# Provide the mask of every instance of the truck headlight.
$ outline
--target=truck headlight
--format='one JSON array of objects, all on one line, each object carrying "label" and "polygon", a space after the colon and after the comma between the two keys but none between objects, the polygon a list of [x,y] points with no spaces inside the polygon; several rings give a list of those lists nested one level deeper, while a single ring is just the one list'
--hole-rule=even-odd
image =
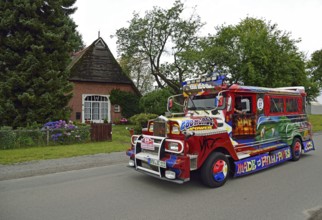
[{"label": "truck headlight", "polygon": [[166,170],[165,173],[165,177],[169,179],[173,179],[172,180],[176,178],[176,173],[172,171],[168,170]]},{"label": "truck headlight", "polygon": [[132,145],[136,145],[137,141],[139,136],[138,135],[134,135],[131,137],[131,141]]},{"label": "truck headlight", "polygon": [[177,153],[182,153],[183,149],[183,143],[181,141],[169,140],[171,141],[166,140],[165,149],[166,152]]},{"label": "truck headlight", "polygon": [[154,123],[152,123],[154,122],[150,123],[148,131],[151,132],[153,132],[154,125],[153,127]]},{"label": "truck headlight", "polygon": [[170,142],[169,145],[169,150],[174,151],[179,151],[179,144],[178,143]]},{"label": "truck headlight", "polygon": [[174,134],[180,134],[180,129],[178,125],[173,125],[172,128],[171,133]]},{"label": "truck headlight", "polygon": [[131,167],[134,167],[135,165],[134,161],[133,160],[129,160],[129,164],[127,164]]}]

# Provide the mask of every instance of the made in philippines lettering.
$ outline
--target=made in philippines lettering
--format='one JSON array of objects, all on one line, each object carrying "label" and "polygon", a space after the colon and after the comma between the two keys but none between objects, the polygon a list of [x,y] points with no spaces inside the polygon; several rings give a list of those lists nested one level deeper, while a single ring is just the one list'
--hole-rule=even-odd
[{"label": "made in philippines lettering", "polygon": [[236,167],[236,171],[235,176],[239,176],[247,174],[261,170],[277,164],[285,161],[291,159],[291,154],[289,146],[288,148],[283,149],[274,151],[269,154],[269,153],[264,154],[249,158],[239,161],[235,162]]}]

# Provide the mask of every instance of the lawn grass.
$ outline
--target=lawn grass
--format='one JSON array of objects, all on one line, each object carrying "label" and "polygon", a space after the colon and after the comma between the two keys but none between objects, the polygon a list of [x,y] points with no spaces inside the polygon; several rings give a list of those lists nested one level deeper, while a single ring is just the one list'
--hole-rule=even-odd
[{"label": "lawn grass", "polygon": [[117,125],[112,127],[112,141],[98,142],[94,142],[82,144],[66,145],[51,146],[41,147],[35,147],[18,149],[0,150],[0,164],[10,164],[36,160],[55,159],[86,155],[91,155],[101,153],[106,153],[124,151],[130,147],[130,134],[125,125]]},{"label": "lawn grass", "polygon": [[309,120],[311,123],[313,128],[313,132],[321,132],[322,130],[322,115],[309,115]]}]

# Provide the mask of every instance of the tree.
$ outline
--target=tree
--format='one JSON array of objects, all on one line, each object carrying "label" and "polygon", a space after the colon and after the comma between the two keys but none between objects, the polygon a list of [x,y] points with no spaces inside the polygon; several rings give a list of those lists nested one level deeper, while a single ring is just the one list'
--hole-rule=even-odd
[{"label": "tree", "polygon": [[70,62],[70,56],[73,51],[80,49],[83,45],[80,34],[76,31],[76,23],[68,16],[75,12],[76,8],[72,7],[76,0],[53,0],[15,1],[9,0],[0,2],[0,79],[0,116],[1,120],[0,124],[14,127],[23,126],[34,123],[43,123],[50,120],[63,119],[67,119],[69,112],[67,105],[71,96],[72,86],[69,82],[69,73],[66,68]]},{"label": "tree", "polygon": [[140,112],[139,107],[139,103],[140,97],[137,95],[130,92],[122,91],[118,89],[113,89],[110,94],[110,100],[113,105],[116,104],[120,105],[121,106],[122,116],[128,118]]},{"label": "tree", "polygon": [[311,98],[315,95],[314,88],[315,86],[308,76],[305,70],[305,58],[303,53],[299,51],[296,45],[300,40],[291,39],[290,33],[284,32],[278,29],[277,24],[272,24],[264,20],[248,17],[236,25],[219,26],[215,35],[204,38],[200,40],[198,50],[191,51],[184,56],[199,60],[199,70],[204,71],[207,64],[211,68],[215,65],[224,73],[228,75],[231,83],[239,83],[247,85],[251,85],[269,87],[297,86],[301,85],[305,86]]},{"label": "tree", "polygon": [[149,70],[149,65],[148,61],[144,60],[138,60],[134,58],[128,58],[124,56],[119,60],[119,62],[121,67],[127,76],[131,78],[134,83],[136,87],[140,92],[140,93],[144,95],[145,94],[152,91],[154,87],[153,84],[153,77],[150,73]]},{"label": "tree", "polygon": [[171,90],[167,88],[163,88],[165,89],[158,89],[144,95],[140,100],[140,107],[144,113],[150,113],[158,115],[164,115],[167,110],[167,101],[169,96],[173,95],[173,91],[172,93]]},{"label": "tree", "polygon": [[[145,16],[142,18],[135,12],[128,28],[122,28],[116,31],[118,48],[118,52],[120,55],[143,63],[147,61],[149,62],[149,70],[158,86],[161,88],[168,86],[178,93],[182,82],[188,72],[187,66],[179,55],[188,48],[195,44],[198,38],[196,36],[197,33],[203,25],[198,17],[194,13],[186,20],[180,17],[184,9],[184,4],[177,0],[171,8],[167,10],[156,7],[151,11],[146,12]],[[166,55],[171,55],[174,61],[169,63],[163,62],[166,58]]]},{"label": "tree", "polygon": [[311,101],[313,100],[319,95],[320,91],[322,88],[322,50],[317,50],[311,55],[311,59],[307,62],[307,72],[311,83],[311,87],[308,94],[309,100],[307,101]]},{"label": "tree", "polygon": [[317,50],[311,55],[311,59],[308,62],[308,66],[311,77],[312,75],[312,80],[317,83],[318,83],[320,90],[322,87],[322,50]]}]

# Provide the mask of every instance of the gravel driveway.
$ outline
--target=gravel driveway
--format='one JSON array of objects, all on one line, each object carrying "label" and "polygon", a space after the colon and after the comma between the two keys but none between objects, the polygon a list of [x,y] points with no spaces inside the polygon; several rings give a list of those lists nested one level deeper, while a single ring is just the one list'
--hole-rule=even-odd
[{"label": "gravel driveway", "polygon": [[46,174],[53,173],[82,169],[94,167],[103,166],[119,163],[125,163],[128,161],[128,157],[126,156],[125,152],[112,152],[114,153],[100,154],[93,155],[74,157],[70,158],[56,159],[47,160],[35,161],[20,163],[12,165],[0,165],[0,181],[3,180],[13,179],[33,176]]}]

